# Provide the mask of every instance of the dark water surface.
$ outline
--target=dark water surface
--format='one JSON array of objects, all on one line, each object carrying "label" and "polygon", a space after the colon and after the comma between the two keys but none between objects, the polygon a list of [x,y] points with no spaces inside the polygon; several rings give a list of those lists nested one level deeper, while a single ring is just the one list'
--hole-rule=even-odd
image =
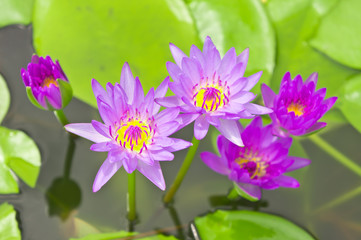
[{"label": "dark water surface", "polygon": [[[11,107],[2,125],[10,128],[22,130],[32,137],[39,146],[42,157],[42,165],[36,188],[32,189],[19,180],[21,193],[17,195],[0,195],[0,203],[8,202],[14,205],[19,214],[20,226],[24,240],[50,240],[67,239],[73,236],[79,227],[79,223],[84,221],[102,231],[127,230],[126,208],[127,177],[125,171],[121,170],[97,193],[92,192],[93,179],[107,154],[89,151],[91,142],[84,139],[76,139],[73,159],[68,179],[64,178],[64,171],[69,142],[67,135],[52,113],[40,110],[30,104],[27,98],[20,74],[21,67],[26,67],[33,52],[31,27],[10,26],[0,29],[0,72],[6,80],[11,93]],[[273,191],[264,191],[262,201],[258,204],[250,204],[244,200],[230,206],[222,200],[232,185],[228,179],[212,171],[202,163],[197,155],[181,187],[176,196],[174,208],[167,209],[162,206],[161,197],[165,194],[139,173],[137,175],[137,210],[140,222],[134,226],[137,232],[145,232],[162,229],[180,237],[188,235],[188,223],[196,217],[216,208],[258,209],[261,211],[280,215],[303,227],[320,239],[361,239],[361,190],[350,199],[330,208],[319,209],[325,204],[361,186],[361,178],[344,167],[310,142],[304,140],[303,144],[312,161],[311,166],[294,174],[300,181],[302,185],[300,189],[280,189]],[[321,136],[353,160],[361,165],[361,135],[346,124]],[[71,122],[89,122],[93,119],[99,119],[98,111],[74,98],[65,111]],[[177,152],[174,162],[162,162],[163,172],[168,188],[172,182],[187,151]],[[174,137],[192,140],[192,127],[188,127]],[[207,139],[200,144],[199,152],[211,149],[211,134],[208,134]],[[176,225],[183,225],[184,232],[173,230]],[[63,211],[70,208],[73,210]]]}]

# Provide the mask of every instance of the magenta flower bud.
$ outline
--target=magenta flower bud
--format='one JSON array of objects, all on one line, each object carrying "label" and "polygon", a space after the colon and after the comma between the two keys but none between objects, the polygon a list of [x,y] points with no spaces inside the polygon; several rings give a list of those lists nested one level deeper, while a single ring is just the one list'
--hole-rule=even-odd
[{"label": "magenta flower bud", "polygon": [[324,100],[326,93],[326,87],[315,91],[318,75],[317,73],[312,73],[304,83],[301,76],[297,75],[294,80],[291,79],[291,75],[288,71],[284,76],[281,83],[279,94],[277,95],[265,84],[262,85],[262,94],[265,105],[274,111],[270,115],[272,120],[273,130],[273,134],[282,137],[286,137],[290,135],[298,136],[308,134],[318,130],[326,126],[328,123],[318,121],[334,104],[338,97],[332,97]]},{"label": "magenta flower bud", "polygon": [[165,190],[165,183],[160,165],[160,161],[171,161],[174,157],[173,152],[189,147],[192,144],[181,139],[172,138],[168,137],[179,129],[180,123],[176,120],[179,113],[179,108],[167,109],[159,112],[160,106],[154,102],[154,97],[164,97],[168,88],[169,78],[166,78],[156,90],[152,89],[144,96],[143,89],[138,77],[134,78],[127,62],[125,63],[122,70],[120,82],[113,85],[109,82],[106,86],[106,90],[93,78],[92,85],[93,91],[96,98],[100,115],[104,123],[99,122],[94,120],[90,123],[79,123],[69,124],[65,126],[66,130],[94,142],[91,147],[91,151],[108,152],[108,156],[100,168],[96,176],[93,186],[93,192],[97,191],[123,166],[127,173],[131,173],[137,169],[141,173],[162,190]]},{"label": "magenta flower bud", "polygon": [[67,78],[60,65],[58,61],[53,62],[50,56],[42,57],[38,57],[37,55],[33,55],[31,61],[28,65],[26,70],[22,68],[21,71],[21,75],[24,82],[29,100],[36,106],[42,109],[51,110],[58,110],[64,108],[70,101],[72,97],[72,89]]},{"label": "magenta flower bud", "polygon": [[267,108],[250,102],[257,96],[250,91],[260,79],[262,72],[256,73],[248,77],[244,77],[245,72],[248,60],[249,50],[247,49],[237,56],[235,49],[231,48],[222,59],[219,52],[213,43],[210,37],[206,37],[203,48],[203,52],[193,45],[191,48],[189,57],[173,44],[170,44],[170,49],[176,63],[167,62],[167,69],[174,82],[169,83],[169,87],[176,96],[173,96],[157,99],[158,103],[165,107],[179,107],[183,113],[180,117],[180,121],[184,126],[194,121],[194,135],[196,139],[201,140],[206,136],[210,125],[215,126],[223,136],[240,146],[244,146],[239,131],[240,128],[238,120],[242,118],[252,118],[256,115],[267,114],[273,111]]},{"label": "magenta flower bud", "polygon": [[283,175],[283,174],[306,166],[310,164],[310,160],[302,158],[288,156],[288,152],[292,142],[292,138],[278,138],[272,134],[272,125],[262,127],[262,121],[260,117],[257,117],[245,128],[241,135],[244,140],[245,146],[239,147],[231,142],[223,136],[219,136],[217,142],[219,152],[221,157],[209,152],[201,152],[201,158],[205,164],[218,173],[228,176],[230,180],[234,181],[240,189],[254,199],[261,199],[261,189],[272,190],[281,187],[297,188],[299,185],[298,181],[292,177]]}]

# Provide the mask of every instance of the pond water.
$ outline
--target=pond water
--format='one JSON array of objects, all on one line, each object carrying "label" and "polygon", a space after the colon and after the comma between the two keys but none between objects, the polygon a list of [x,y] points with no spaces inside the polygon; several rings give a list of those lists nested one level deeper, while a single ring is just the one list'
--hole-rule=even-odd
[{"label": "pond water", "polygon": [[[11,93],[11,107],[2,125],[9,128],[22,130],[32,137],[39,146],[42,156],[42,165],[36,188],[32,189],[20,181],[20,195],[0,195],[0,202],[10,202],[18,212],[18,219],[24,240],[61,240],[74,236],[79,229],[80,223],[85,222],[102,231],[110,231],[127,230],[129,226],[126,217],[126,203],[127,177],[124,170],[119,171],[98,193],[92,193],[92,185],[95,175],[107,154],[89,151],[91,142],[84,139],[76,139],[73,155],[68,136],[52,114],[38,109],[31,105],[27,98],[20,74],[20,69],[26,66],[34,51],[32,47],[32,27],[11,26],[0,29],[0,72],[6,80]],[[161,199],[164,193],[155,186],[141,174],[137,174],[137,209],[139,221],[133,228],[139,232],[147,232],[157,230],[176,235],[180,238],[187,238],[190,233],[188,223],[197,216],[202,215],[217,208],[228,209],[232,208],[257,210],[282,216],[303,227],[319,239],[361,239],[361,190],[352,192],[361,185],[361,178],[308,141],[302,142],[312,162],[311,166],[293,173],[303,185],[298,189],[281,189],[263,192],[263,200],[258,203],[250,203],[245,200],[235,202],[223,201],[232,184],[227,178],[211,171],[197,156],[176,196],[173,208],[164,208]],[[342,125],[322,135],[327,141],[356,162],[361,165],[361,157],[359,150],[361,143],[361,135],[348,125]],[[97,110],[74,98],[65,111],[71,122],[88,122],[92,119],[99,119]],[[162,162],[162,167],[167,187],[171,184],[186,154],[186,149],[175,154],[175,159],[171,162]],[[351,198],[327,208],[321,207],[348,192],[354,193]],[[208,134],[207,138],[201,142],[198,152],[210,150],[212,134]],[[188,140],[192,139],[192,127],[188,127],[174,136]],[[64,175],[67,155],[72,158],[68,181]]]}]

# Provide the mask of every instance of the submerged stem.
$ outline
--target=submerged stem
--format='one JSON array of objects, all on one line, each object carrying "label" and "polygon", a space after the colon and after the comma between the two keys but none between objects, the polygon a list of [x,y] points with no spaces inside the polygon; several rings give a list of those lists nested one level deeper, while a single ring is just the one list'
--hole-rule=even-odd
[{"label": "submerged stem", "polygon": [[134,221],[136,218],[136,211],[135,192],[135,171],[131,172],[133,173],[128,174],[128,189],[127,200],[127,204],[128,220],[130,221]]},{"label": "submerged stem", "polygon": [[330,155],[336,160],[343,165],[361,177],[361,167],[350,159],[344,155],[320,137],[316,135],[312,135],[308,137],[310,140],[321,148]]},{"label": "submerged stem", "polygon": [[69,122],[64,113],[62,110],[55,110],[54,113],[58,121],[64,126],[68,124]]},{"label": "submerged stem", "polygon": [[172,185],[169,190],[166,194],[163,200],[166,204],[170,202],[173,198],[175,194],[183,180],[190,166],[197,151],[198,147],[200,141],[193,137],[192,142],[193,145],[190,147],[185,158],[181,167]]}]

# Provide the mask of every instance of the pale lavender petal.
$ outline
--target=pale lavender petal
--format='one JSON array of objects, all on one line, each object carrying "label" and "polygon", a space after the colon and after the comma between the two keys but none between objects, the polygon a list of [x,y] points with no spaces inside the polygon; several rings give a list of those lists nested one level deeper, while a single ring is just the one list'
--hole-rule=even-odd
[{"label": "pale lavender petal", "polygon": [[232,101],[243,104],[246,103],[247,103],[253,100],[256,96],[256,95],[251,92],[245,91],[241,91],[236,94],[231,96],[231,101]]},{"label": "pale lavender petal", "polygon": [[123,159],[123,166],[125,170],[127,173],[131,173],[137,168],[138,164],[138,160],[135,158],[131,157],[127,157]]},{"label": "pale lavender petal", "polygon": [[95,120],[94,121],[93,119],[91,123],[93,127],[97,132],[106,137],[110,137],[109,134],[109,128],[105,125]]},{"label": "pale lavender petal", "polygon": [[290,159],[294,160],[294,161],[291,166],[287,168],[287,172],[291,171],[307,166],[312,162],[308,159],[297,157],[288,157],[288,159]]},{"label": "pale lavender petal", "polygon": [[168,96],[170,97],[157,98],[155,99],[156,103],[157,103],[162,106],[168,108],[177,107],[185,104],[184,103],[184,102],[176,96]]},{"label": "pale lavender petal", "polygon": [[332,97],[327,99],[325,101],[324,99],[323,105],[324,103],[327,107],[327,110],[329,110],[334,104],[338,98],[336,97]]},{"label": "pale lavender petal", "polygon": [[112,162],[111,162],[107,159],[106,159],[100,168],[95,178],[93,185],[93,192],[97,192],[119,169],[122,165],[122,161]]},{"label": "pale lavender petal", "polygon": [[299,182],[295,179],[289,176],[282,175],[274,179],[275,182],[279,184],[280,187],[297,188],[300,186]]},{"label": "pale lavender petal", "polygon": [[168,45],[170,46],[170,50],[176,63],[178,66],[182,66],[182,59],[186,57],[187,57],[178,47],[171,43]]},{"label": "pale lavender petal", "polygon": [[99,83],[96,79],[92,79],[91,83],[93,92],[96,99],[99,95],[106,97],[107,96],[107,92],[104,89]]},{"label": "pale lavender petal", "polygon": [[179,124],[177,121],[171,121],[173,122],[168,122],[159,126],[158,127],[157,133],[162,136],[168,136],[172,134],[178,130]]},{"label": "pale lavender petal", "polygon": [[[155,91],[154,96],[154,98],[163,98],[166,94],[168,89],[169,77],[168,75],[158,87]],[[158,113],[159,109],[160,109],[160,105],[156,103],[155,103],[153,107],[153,115],[157,113]]]},{"label": "pale lavender petal", "polygon": [[190,54],[190,58],[195,59],[201,64],[202,68],[205,68],[205,60],[202,52],[194,45],[191,46]]},{"label": "pale lavender petal", "polygon": [[191,146],[192,146],[192,143],[189,142],[182,139],[172,138],[173,142],[173,144],[166,147],[165,148],[167,151],[172,152],[182,150]]},{"label": "pale lavender petal", "polygon": [[230,72],[232,70],[231,66],[232,68],[236,63],[236,52],[234,47],[230,48],[232,49],[229,49],[221,61],[220,65],[217,72],[222,76]]},{"label": "pale lavender petal", "polygon": [[216,116],[214,116],[206,115],[206,120],[212,125],[216,127],[220,125],[220,118]]},{"label": "pale lavender petal", "polygon": [[244,183],[237,183],[238,186],[246,193],[252,197],[257,199],[260,200],[261,198],[261,188],[258,186],[250,184]]},{"label": "pale lavender petal", "polygon": [[259,115],[272,113],[273,111],[272,109],[255,104],[251,103],[248,103],[244,104],[244,106],[249,113]]},{"label": "pale lavender petal", "polygon": [[191,123],[201,115],[197,113],[195,114],[182,114],[178,115],[177,119],[175,120],[180,123],[180,128],[182,128],[186,126]]},{"label": "pale lavender petal", "polygon": [[107,104],[100,100],[98,96],[98,107],[99,113],[103,121],[106,125],[111,125],[119,119],[116,119],[113,113],[113,111],[111,107]]},{"label": "pale lavender petal", "polygon": [[106,137],[97,132],[94,128],[91,123],[72,123],[74,124],[69,124],[65,125],[65,128],[67,131],[87,139],[97,143],[110,141],[108,140],[110,139]]},{"label": "pale lavender petal", "polygon": [[218,156],[210,152],[202,152],[200,155],[200,157],[205,164],[214,171],[221,174],[226,175],[230,174],[230,169],[227,167],[229,166],[224,165],[224,161],[221,160],[221,157]]},{"label": "pale lavender petal", "polygon": [[158,150],[150,151],[150,155],[151,154],[153,159],[156,161],[172,161],[174,158],[174,154],[173,154],[170,152],[164,149],[162,150]]},{"label": "pale lavender petal", "polygon": [[111,150],[112,148],[111,144],[108,142],[102,142],[93,144],[92,143],[92,147],[91,145],[90,150],[98,152],[106,152]]},{"label": "pale lavender petal", "polygon": [[172,120],[176,119],[179,114],[180,111],[179,108],[168,108],[158,113],[155,117],[155,119],[158,125],[161,125],[167,122],[174,121]]},{"label": "pale lavender petal", "polygon": [[261,71],[259,72],[258,72],[246,78],[247,80],[246,79],[246,84],[244,88],[243,89],[244,91],[248,91],[250,90],[256,85],[260,78],[262,74],[262,71]]},{"label": "pale lavender petal", "polygon": [[195,84],[199,83],[200,80],[202,75],[202,70],[200,64],[195,60],[187,58],[184,58],[182,61],[182,70],[189,75],[187,76],[193,81],[186,84],[190,86],[184,86],[185,88],[188,87],[190,90]]},{"label": "pale lavender petal", "polygon": [[276,95],[271,88],[266,85],[267,84],[262,84],[261,89],[262,95],[264,102],[265,106],[272,108],[273,108],[274,104],[274,100],[276,96]]},{"label": "pale lavender petal", "polygon": [[246,48],[238,57],[237,55],[236,61],[237,65],[238,63],[242,63],[242,72],[241,70],[242,74],[241,75],[243,76],[245,72],[249,56],[249,48]]},{"label": "pale lavender petal", "polygon": [[[146,112],[146,111],[150,112],[154,114],[154,105],[160,106],[157,104],[155,104],[154,99],[154,88],[151,88],[145,97],[143,102],[141,104],[139,108],[140,110],[140,112]],[[157,113],[159,109],[159,106],[158,109],[155,113]]]},{"label": "pale lavender petal", "polygon": [[146,164],[142,162],[139,162],[138,166],[138,170],[154,184],[162,190],[164,191],[166,187],[165,184],[164,178],[162,172],[159,162],[155,161],[153,165],[151,166]]},{"label": "pale lavender petal", "polygon": [[221,124],[217,128],[220,132],[222,135],[235,144],[239,146],[244,146],[241,136],[240,131],[241,133],[241,127],[239,122],[237,121],[224,119],[220,119]]},{"label": "pale lavender petal", "polygon": [[203,139],[206,135],[208,131],[209,125],[208,121],[206,120],[205,115],[201,115],[195,120],[194,127],[194,134],[195,138],[199,140]]},{"label": "pale lavender petal", "polygon": [[128,103],[133,103],[135,86],[135,80],[131,71],[128,63],[126,62],[125,62],[122,69],[120,81],[120,84],[123,89],[126,90],[127,95],[128,99]]},{"label": "pale lavender petal", "polygon": [[142,86],[138,77],[135,78],[135,83],[134,96],[132,104],[136,106],[134,107],[138,107],[143,103],[144,99],[144,92]]}]

